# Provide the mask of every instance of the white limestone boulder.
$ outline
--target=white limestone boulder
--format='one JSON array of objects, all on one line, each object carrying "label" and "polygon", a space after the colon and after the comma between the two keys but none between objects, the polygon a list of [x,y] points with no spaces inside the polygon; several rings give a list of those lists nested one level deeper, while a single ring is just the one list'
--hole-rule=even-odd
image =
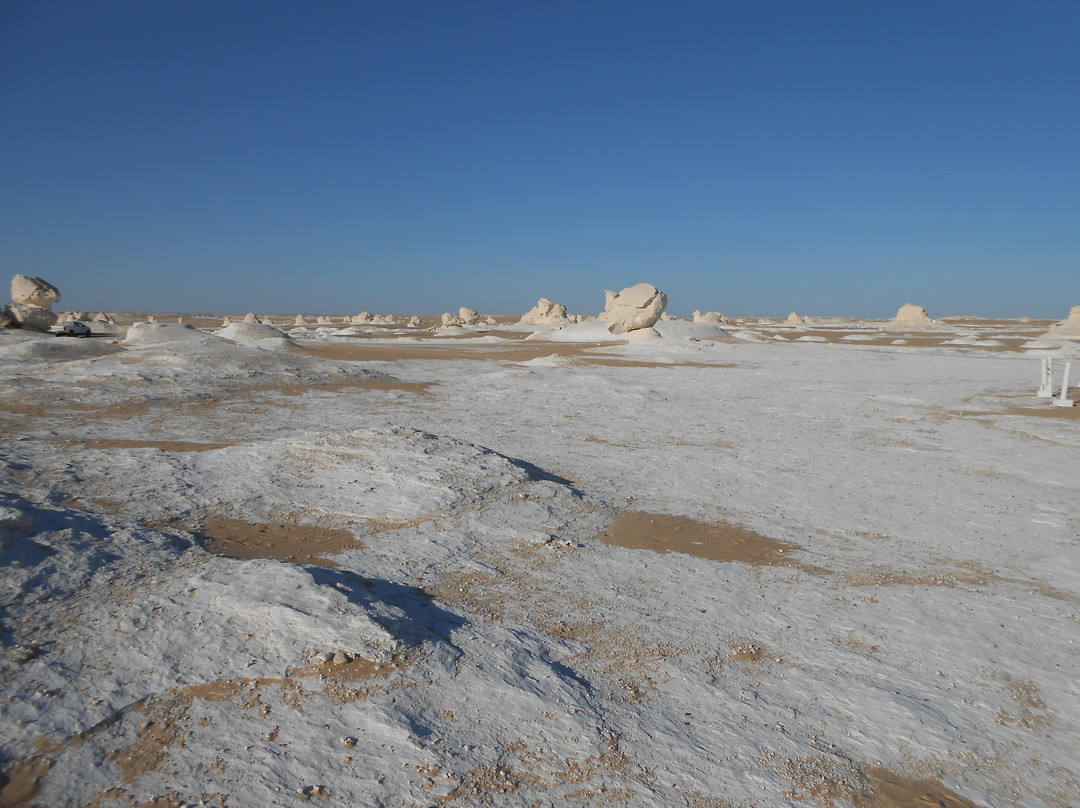
[{"label": "white limestone boulder", "polygon": [[934,322],[927,313],[926,309],[915,304],[908,303],[901,307],[893,321],[886,325],[884,331],[905,331],[929,328],[933,326]]},{"label": "white limestone boulder", "polygon": [[607,304],[605,308],[605,318],[608,324],[608,330],[614,334],[626,333],[641,329],[650,328],[659,320],[667,304],[667,299],[663,292],[650,284],[641,283],[616,293],[606,289]]},{"label": "white limestone boulder", "polygon": [[477,325],[481,323],[481,318],[476,310],[466,307],[460,307],[458,316],[462,324],[467,325]]},{"label": "white limestone boulder", "polygon": [[8,318],[20,327],[46,331],[58,321],[57,315],[47,308],[37,306],[19,302],[13,302],[7,306],[5,313]]},{"label": "white limestone boulder", "polygon": [[13,278],[11,284],[11,300],[15,303],[51,310],[52,304],[59,301],[61,297],[59,290],[51,284],[38,277],[16,274]]}]

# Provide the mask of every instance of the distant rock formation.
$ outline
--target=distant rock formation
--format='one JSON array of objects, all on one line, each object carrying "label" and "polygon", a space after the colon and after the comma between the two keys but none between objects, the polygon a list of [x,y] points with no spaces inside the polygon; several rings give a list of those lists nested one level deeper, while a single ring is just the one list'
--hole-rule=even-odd
[{"label": "distant rock formation", "polygon": [[785,322],[787,325],[799,327],[805,325],[807,322],[794,311],[790,313]]},{"label": "distant rock formation", "polygon": [[460,307],[458,316],[462,324],[467,325],[478,325],[481,321],[480,316],[476,310],[466,307]]},{"label": "distant rock formation", "polygon": [[541,297],[535,307],[528,312],[519,320],[519,324],[534,325],[553,325],[561,327],[570,323],[565,306]]},{"label": "distant rock formation", "polygon": [[407,325],[411,327],[416,327],[421,325],[421,320],[419,316],[414,315],[409,318]]},{"label": "distant rock formation", "polygon": [[249,312],[243,317],[243,322],[248,323],[254,323],[259,322],[254,314]]},{"label": "distant rock formation", "polygon": [[[660,318],[666,307],[667,299],[663,292],[649,284],[641,283],[616,293],[605,289],[606,300],[605,315],[609,332],[616,334],[627,333],[630,340],[646,339],[659,336],[652,327]],[[634,334],[633,332],[646,332],[647,329],[649,333]]]},{"label": "distant rock formation", "polygon": [[12,325],[46,331],[57,322],[58,318],[51,310],[52,304],[59,301],[61,296],[59,291],[56,287],[40,278],[16,273],[11,282],[11,302],[1,314]]},{"label": "distant rock formation", "polygon": [[463,323],[461,318],[451,313],[443,313],[441,320],[442,328],[460,328]]},{"label": "distant rock formation", "polygon": [[1068,318],[1056,324],[1040,338],[1061,339],[1080,339],[1080,306],[1075,306],[1071,308]]},{"label": "distant rock formation", "polygon": [[928,315],[924,307],[909,303],[901,307],[893,321],[886,325],[884,331],[904,331],[924,329],[933,326],[934,322]]},{"label": "distant rock formation", "polygon": [[294,325],[298,326],[302,326],[307,325],[307,319],[301,314],[297,314],[294,320]]},{"label": "distant rock formation", "polygon": [[698,323],[705,323],[717,325],[727,324],[728,320],[721,313],[713,311],[707,312],[703,314],[696,309],[693,313],[693,322]]}]

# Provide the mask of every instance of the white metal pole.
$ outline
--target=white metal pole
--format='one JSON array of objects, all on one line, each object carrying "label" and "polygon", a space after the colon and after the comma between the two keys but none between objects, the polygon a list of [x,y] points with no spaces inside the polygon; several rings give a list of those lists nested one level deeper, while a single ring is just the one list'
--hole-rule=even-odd
[{"label": "white metal pole", "polygon": [[1066,407],[1070,407],[1074,406],[1074,402],[1067,398],[1068,385],[1071,367],[1071,361],[1066,361],[1061,390],[1059,398],[1053,401],[1054,406]]}]

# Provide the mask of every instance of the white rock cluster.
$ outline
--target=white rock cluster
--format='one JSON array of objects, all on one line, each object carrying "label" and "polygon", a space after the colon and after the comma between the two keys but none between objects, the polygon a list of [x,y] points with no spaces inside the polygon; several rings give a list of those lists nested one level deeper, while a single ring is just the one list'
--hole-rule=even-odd
[{"label": "white rock cluster", "polygon": [[553,325],[561,327],[570,323],[565,306],[541,297],[535,307],[521,317],[519,323],[529,325]]},{"label": "white rock cluster", "polygon": [[698,310],[693,311],[693,322],[698,323],[705,323],[717,325],[722,325],[729,322],[722,313],[711,311],[703,314]]},{"label": "white rock cluster", "polygon": [[2,326],[14,325],[41,330],[47,330],[58,321],[57,315],[51,311],[52,304],[59,301],[61,296],[59,290],[51,284],[38,277],[16,274],[11,283],[11,301],[0,315],[0,319],[7,320]]},{"label": "white rock cluster", "polygon": [[631,341],[654,338],[660,336],[652,327],[660,318],[667,304],[666,295],[655,287],[644,282],[617,292],[605,290],[606,299],[605,316],[609,332],[616,334],[626,333]]}]

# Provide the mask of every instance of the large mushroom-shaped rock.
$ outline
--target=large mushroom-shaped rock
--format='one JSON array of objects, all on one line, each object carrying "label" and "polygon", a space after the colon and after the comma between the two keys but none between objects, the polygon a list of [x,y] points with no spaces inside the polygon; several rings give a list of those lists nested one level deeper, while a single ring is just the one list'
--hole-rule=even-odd
[{"label": "large mushroom-shaped rock", "polygon": [[519,323],[529,325],[550,325],[563,326],[569,323],[565,306],[545,298],[540,298],[535,307],[520,318]]},{"label": "large mushroom-shaped rock", "polygon": [[478,325],[481,321],[480,316],[476,310],[466,307],[461,307],[459,310],[459,318],[464,325]]},{"label": "large mushroom-shaped rock", "polygon": [[649,284],[641,283],[616,293],[606,290],[607,303],[605,313],[609,331],[614,334],[628,333],[637,330],[651,328],[660,318],[667,304],[667,299],[663,292]]},{"label": "large mushroom-shaped rock", "polygon": [[916,330],[929,327],[934,324],[924,308],[915,304],[908,303],[901,307],[893,321],[884,327],[886,331],[901,331]]},{"label": "large mushroom-shaped rock", "polygon": [[40,278],[16,273],[11,282],[11,298],[13,302],[50,310],[53,303],[59,301],[61,296],[59,291],[56,287]]},{"label": "large mushroom-shaped rock", "polygon": [[1068,318],[1056,324],[1047,332],[1042,336],[1047,338],[1056,339],[1080,339],[1080,306],[1075,306],[1071,308]]}]

